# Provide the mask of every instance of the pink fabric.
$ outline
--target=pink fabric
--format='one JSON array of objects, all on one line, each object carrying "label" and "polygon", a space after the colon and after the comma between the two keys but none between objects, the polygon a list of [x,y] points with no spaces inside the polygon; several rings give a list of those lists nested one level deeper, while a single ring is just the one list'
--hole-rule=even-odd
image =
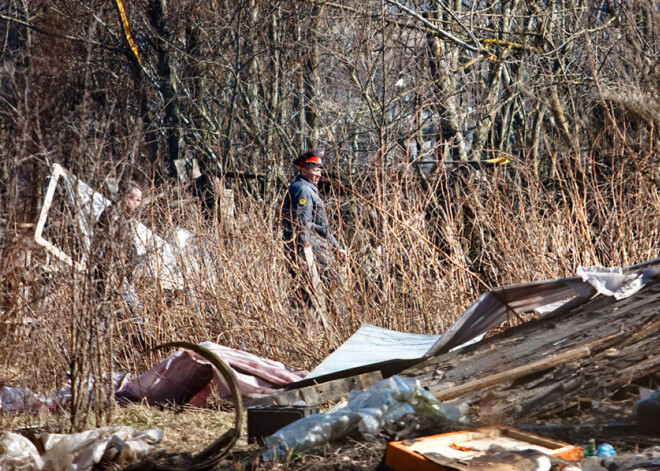
[{"label": "pink fabric", "polygon": [[[148,371],[131,381],[125,388],[118,392],[118,396],[136,400],[147,399],[150,403],[183,402],[198,406],[203,405],[214,390],[221,397],[227,397],[232,394],[223,377],[208,362],[192,352],[181,350],[155,365]],[[302,380],[308,373],[305,371],[292,369],[279,362],[259,357],[246,352],[223,346],[208,341],[198,344],[215,354],[232,369],[237,379],[240,392],[245,397],[257,394],[268,394],[277,391],[272,387]]]}]

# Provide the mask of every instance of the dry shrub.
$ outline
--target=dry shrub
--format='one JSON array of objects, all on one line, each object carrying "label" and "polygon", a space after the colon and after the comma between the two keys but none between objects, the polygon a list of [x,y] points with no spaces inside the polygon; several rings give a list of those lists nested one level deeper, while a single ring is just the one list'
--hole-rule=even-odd
[{"label": "dry shrub", "polygon": [[[411,42],[380,56],[377,37],[367,27],[354,29],[356,42],[346,42],[344,33],[325,38],[327,52],[347,52],[323,55],[326,91],[318,90],[326,122],[318,129],[321,140],[338,147],[330,181],[321,188],[340,241],[349,251],[348,262],[342,267],[344,282],[326,292],[336,339],[329,340],[319,319],[303,302],[299,280],[289,274],[290,267],[280,240],[281,163],[303,145],[309,130],[299,127],[296,67],[263,66],[251,60],[250,68],[274,72],[270,86],[287,98],[266,111],[258,107],[270,101],[251,80],[270,78],[257,73],[244,73],[241,93],[246,95],[232,106],[232,72],[238,52],[222,42],[244,30],[248,57],[251,49],[273,52],[273,64],[280,64],[279,51],[296,62],[302,42],[292,41],[294,50],[269,47],[260,33],[270,30],[221,20],[234,17],[233,11],[208,12],[209,34],[195,54],[177,56],[191,76],[181,83],[196,89],[179,97],[193,135],[186,136],[184,154],[196,156],[207,171],[210,151],[233,173],[221,185],[233,189],[234,217],[211,217],[185,187],[165,179],[168,156],[161,134],[166,134],[165,107],[155,91],[131,90],[132,78],[123,55],[104,49],[39,35],[29,41],[16,35],[15,51],[4,49],[0,108],[0,284],[2,289],[1,381],[52,393],[69,379],[78,395],[66,421],[70,430],[116,420],[105,398],[104,375],[113,371],[143,372],[169,352],[151,352],[148,348],[168,340],[212,341],[310,370],[364,323],[410,332],[440,334],[488,287],[572,275],[579,264],[627,265],[659,256],[660,198],[658,191],[657,9],[650,1],[623,6],[617,21],[600,25],[588,41],[576,40],[589,24],[557,29],[556,45],[565,42],[571,48],[551,54],[512,51],[511,62],[505,62],[513,81],[486,102],[479,97],[491,89],[483,86],[480,67],[464,69],[466,76],[456,76],[455,88],[435,89],[424,64],[429,60],[421,33],[417,53],[407,56]],[[162,282],[147,273],[134,281],[148,322],[100,324],[88,275],[61,264],[28,243],[50,163],[60,162],[95,188],[134,170],[150,199],[139,219],[171,241],[181,227],[193,234],[192,250],[203,254],[199,266],[183,270],[185,290],[168,291]],[[417,171],[403,148],[426,125],[443,125],[438,115],[426,124],[411,118],[457,97],[491,113],[474,159],[505,156],[512,162],[505,166],[478,170],[451,169],[443,165],[453,151],[451,141],[438,130],[431,171]],[[71,213],[59,203],[52,214],[49,237],[68,253],[78,254],[82,244]],[[115,18],[114,9],[87,2],[66,2],[83,20],[75,26],[80,38],[107,33],[92,20],[92,13]],[[398,50],[402,54],[400,70],[384,73],[382,104],[366,88],[352,87],[379,79],[371,72]],[[410,90],[402,90],[401,113],[389,122],[387,82],[410,76]],[[545,92],[556,89],[568,117],[564,131],[558,125],[559,109],[549,110]],[[132,11],[136,37],[148,31],[146,12]],[[359,51],[368,59],[358,71],[345,75],[343,61],[359,63]],[[226,148],[220,130],[237,118],[238,125]],[[66,30],[63,17],[47,21],[42,27]],[[217,103],[197,109],[198,97],[217,96]],[[178,23],[177,31],[192,31],[198,26]],[[87,396],[88,378],[95,378],[93,395]],[[146,62],[157,57],[141,44]],[[248,174],[264,175],[265,183],[247,179]],[[208,55],[210,61],[188,62],[189,58]],[[516,70],[520,68],[521,90],[516,91]],[[627,39],[611,44],[620,32]],[[563,63],[569,73],[554,72]],[[186,11],[180,2],[172,11]]]},{"label": "dry shrub", "polygon": [[[660,224],[660,198],[651,178],[630,169],[626,162],[616,162],[608,169],[586,159],[583,169],[562,168],[557,181],[540,182],[516,161],[508,167],[469,173],[463,178],[447,172],[437,175],[434,195],[426,194],[405,174],[389,174],[374,191],[373,181],[367,180],[348,193],[337,183],[323,189],[340,241],[348,248],[349,258],[343,269],[344,285],[326,292],[339,341],[330,343],[319,320],[299,300],[300,287],[290,275],[279,232],[280,198],[262,202],[234,187],[235,217],[220,221],[209,217],[181,186],[161,187],[144,208],[139,219],[170,240],[181,227],[193,234],[191,246],[203,253],[201,267],[184,271],[185,291],[165,291],[158,279],[145,276],[135,281],[147,320],[146,325],[122,323],[101,327],[95,314],[94,297],[84,273],[60,266],[35,252],[32,267],[46,267],[32,276],[27,296],[11,314],[30,321],[6,330],[3,354],[7,382],[28,386],[38,392],[52,392],[69,378],[80,389],[70,426],[76,429],[113,420],[104,398],[108,391],[98,386],[107,371],[141,373],[169,352],[148,352],[147,348],[169,340],[212,341],[310,370],[365,322],[402,331],[432,334],[442,332],[489,286],[572,275],[578,264],[627,265],[657,256]],[[62,226],[60,243],[70,251],[79,243],[69,226]],[[83,396],[90,375],[98,381],[92,397]]]}]

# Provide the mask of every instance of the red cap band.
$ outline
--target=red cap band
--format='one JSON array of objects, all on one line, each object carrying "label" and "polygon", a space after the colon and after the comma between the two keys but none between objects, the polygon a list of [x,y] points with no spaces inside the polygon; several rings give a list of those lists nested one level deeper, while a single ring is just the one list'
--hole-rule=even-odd
[{"label": "red cap band", "polygon": [[302,167],[309,163],[322,164],[322,158],[325,153],[324,149],[318,148],[310,151],[306,152],[295,159],[293,163],[298,167]]}]

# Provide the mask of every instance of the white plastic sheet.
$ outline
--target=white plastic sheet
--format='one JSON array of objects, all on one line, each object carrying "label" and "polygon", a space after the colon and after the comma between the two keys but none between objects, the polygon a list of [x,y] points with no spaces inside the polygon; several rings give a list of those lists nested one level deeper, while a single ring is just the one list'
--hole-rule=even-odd
[{"label": "white plastic sheet", "polygon": [[595,266],[587,267],[579,266],[576,272],[583,280],[588,283],[596,289],[598,293],[607,296],[612,296],[618,300],[626,298],[638,292],[644,285],[643,275],[641,272],[624,274],[622,267],[609,267]]},{"label": "white plastic sheet", "polygon": [[462,422],[460,410],[443,404],[422,388],[416,379],[394,376],[375,384],[365,391],[358,393],[354,391],[349,395],[347,404],[337,410],[322,414],[318,414],[303,418],[281,429],[265,439],[268,450],[264,455],[264,459],[268,460],[285,457],[290,450],[303,451],[331,440],[338,439],[357,429],[363,435],[372,435],[379,431],[386,423],[395,421],[408,413],[418,413],[443,422]]},{"label": "white plastic sheet", "polygon": [[104,458],[111,458],[111,462],[124,465],[147,457],[156,447],[162,439],[163,433],[159,428],[140,432],[128,426],[117,426],[91,430],[74,434],[42,434],[37,436],[46,452],[40,456],[35,445],[23,436],[8,432],[0,432],[0,469],[5,470],[38,471],[65,470],[70,471],[87,471]]},{"label": "white plastic sheet", "polygon": [[74,434],[46,434],[38,436],[45,448],[44,461],[44,469],[66,469],[70,471],[82,471],[91,469],[94,464],[99,462],[110,449],[119,453],[112,460],[119,463],[127,463],[144,458],[158,445],[163,436],[163,431],[159,429],[153,429],[145,431],[139,431],[127,426],[116,426],[96,429]]},{"label": "white plastic sheet", "polygon": [[43,466],[43,461],[35,445],[26,438],[18,434],[7,432],[0,432],[0,469],[5,470],[40,471]]}]

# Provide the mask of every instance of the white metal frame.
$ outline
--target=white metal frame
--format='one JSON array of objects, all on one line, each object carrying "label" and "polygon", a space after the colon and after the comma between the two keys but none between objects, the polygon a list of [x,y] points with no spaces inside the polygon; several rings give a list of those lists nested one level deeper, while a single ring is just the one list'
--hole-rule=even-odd
[{"label": "white metal frame", "polygon": [[43,237],[43,232],[50,208],[52,204],[56,188],[60,177],[67,175],[66,170],[58,164],[54,164],[49,184],[40,213],[37,225],[35,230],[34,239],[36,243],[44,248],[47,252],[65,263],[69,266],[74,268],[78,271],[84,271],[85,267],[85,263],[74,262],[72,258],[57,246]]}]

